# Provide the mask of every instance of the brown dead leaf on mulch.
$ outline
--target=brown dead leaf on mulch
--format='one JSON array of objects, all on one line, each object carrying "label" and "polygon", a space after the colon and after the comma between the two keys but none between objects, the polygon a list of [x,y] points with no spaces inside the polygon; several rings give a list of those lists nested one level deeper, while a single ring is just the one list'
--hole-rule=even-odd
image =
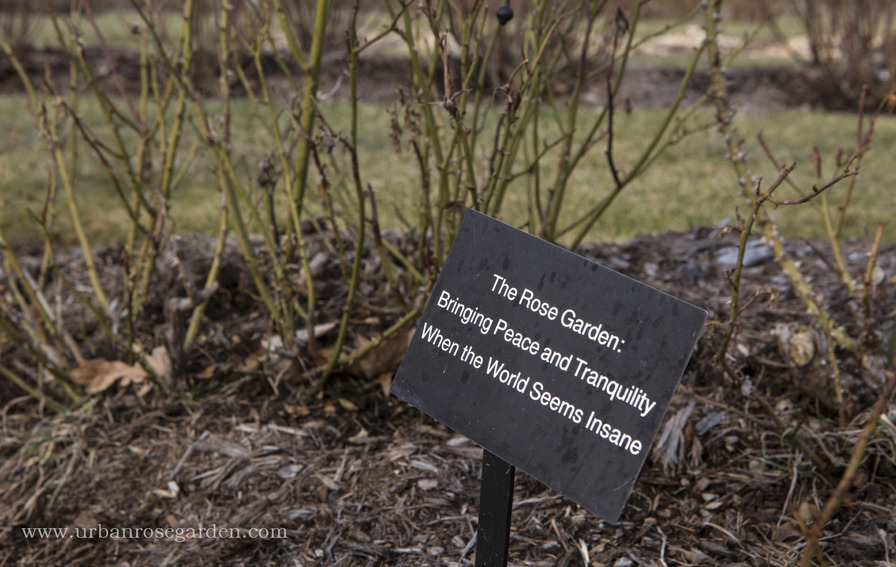
[{"label": "brown dead leaf on mulch", "polygon": [[[140,384],[146,386],[140,390],[144,393],[148,393],[150,385],[150,376],[146,369],[139,364],[128,364],[122,361],[98,359],[88,359],[80,361],[79,365],[72,370],[70,374],[72,381],[85,387],[86,393],[93,394],[103,392],[117,383],[124,387],[134,384]],[[146,358],[148,366],[160,380],[167,380],[170,376],[171,368],[170,359],[164,347],[157,347],[150,356]]]},{"label": "brown dead leaf on mulch", "polygon": [[75,383],[85,386],[87,392],[92,394],[104,391],[120,380],[122,386],[127,386],[133,383],[143,383],[149,377],[145,370],[136,365],[130,365],[120,361],[97,360],[85,360],[71,372],[70,376]]}]

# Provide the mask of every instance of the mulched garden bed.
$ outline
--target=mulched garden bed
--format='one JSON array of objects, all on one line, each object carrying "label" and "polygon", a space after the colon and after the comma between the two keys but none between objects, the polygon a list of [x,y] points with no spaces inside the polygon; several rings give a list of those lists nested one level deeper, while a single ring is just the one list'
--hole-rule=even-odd
[{"label": "mulched garden bed", "polygon": [[[384,356],[373,373],[354,369],[331,378],[321,395],[308,399],[304,384],[275,374],[276,361],[257,356],[271,325],[250,297],[251,288],[234,250],[221,289],[213,298],[203,350],[189,363],[190,380],[173,396],[115,384],[71,416],[42,416],[34,402],[6,383],[0,384],[2,439],[0,446],[0,565],[470,565],[474,564],[482,450],[384,391],[384,376],[395,370],[396,356]],[[742,298],[763,291],[743,314],[732,353],[745,382],[738,388],[719,370],[713,351],[728,310],[729,291],[725,276],[734,239],[704,228],[692,232],[645,236],[624,244],[588,245],[579,253],[710,311],[710,318],[619,524],[608,524],[522,473],[517,473],[510,545],[511,566],[794,565],[804,545],[800,524],[811,524],[833,490],[865,422],[878,385],[864,380],[863,362],[844,354],[842,365],[852,399],[849,425],[838,427],[811,367],[795,367],[780,348],[783,331],[812,324],[810,317],[759,240],[742,286]],[[896,431],[884,429],[872,442],[850,497],[826,529],[822,546],[832,564],[887,566],[896,554]],[[837,319],[853,333],[859,323],[856,308],[831,269],[824,245],[793,239],[787,245]],[[826,478],[808,456],[793,447],[755,400],[757,392],[769,400],[790,436],[794,432],[827,463],[832,473]],[[881,251],[884,302],[892,318],[896,247]],[[173,264],[159,275],[158,297],[183,294]],[[25,537],[25,527],[69,528],[65,537]],[[853,270],[860,270],[866,257],[862,245],[845,251]],[[144,528],[168,531],[168,537],[124,532]],[[70,254],[71,273],[77,274],[78,254]],[[338,281],[320,283],[338,295]],[[370,332],[361,322],[352,336]],[[896,422],[896,408],[889,406],[889,419]]]}]

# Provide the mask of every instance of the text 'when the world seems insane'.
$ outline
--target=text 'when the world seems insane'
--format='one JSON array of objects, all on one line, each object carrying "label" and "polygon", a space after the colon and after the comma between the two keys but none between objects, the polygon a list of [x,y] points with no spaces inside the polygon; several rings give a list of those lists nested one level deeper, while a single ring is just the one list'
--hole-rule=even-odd
[{"label": "text 'when the world seems insane'", "polygon": [[[462,324],[475,326],[482,335],[490,335],[573,376],[577,380],[608,397],[610,401],[627,405],[644,419],[657,405],[643,389],[633,386],[626,386],[598,368],[593,362],[574,353],[563,353],[526,334],[526,329],[512,327],[508,321],[500,317],[494,317],[479,305],[470,305],[447,290],[442,290],[436,299],[436,305],[446,312],[459,318]],[[550,392],[544,383],[523,375],[523,371],[509,367],[507,363],[491,355],[475,352],[479,347],[461,342],[444,334],[441,328],[423,321],[420,338],[437,349],[454,357],[476,369],[484,371],[486,375],[549,410],[585,427],[588,431],[634,455],[640,454],[644,447],[641,441],[611,424],[591,410],[586,419],[586,408]],[[581,319],[574,309],[558,307],[545,301],[530,289],[514,287],[503,275],[494,274],[489,291],[502,299],[518,305],[535,316],[543,318],[616,354],[624,352],[625,340],[602,323]]]}]

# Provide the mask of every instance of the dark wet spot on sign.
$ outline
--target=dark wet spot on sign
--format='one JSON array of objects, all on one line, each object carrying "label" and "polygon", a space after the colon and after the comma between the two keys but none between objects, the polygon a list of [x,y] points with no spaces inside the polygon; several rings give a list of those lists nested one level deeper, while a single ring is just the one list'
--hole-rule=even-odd
[{"label": "dark wet spot on sign", "polygon": [[470,371],[466,368],[462,373],[460,380],[461,380],[461,383],[466,384],[468,381],[470,377]]},{"label": "dark wet spot on sign", "polygon": [[543,290],[544,286],[544,274],[542,274],[542,276],[537,286],[537,290],[539,291]]},{"label": "dark wet spot on sign", "polygon": [[552,283],[556,280],[557,275],[556,272],[551,272],[550,278],[549,278]]},{"label": "dark wet spot on sign", "polygon": [[575,447],[571,447],[562,455],[561,462],[564,464],[570,464],[576,462],[578,459],[578,449]]},{"label": "dark wet spot on sign", "polygon": [[502,266],[503,269],[506,270],[508,269],[510,262],[509,256],[505,256],[504,259]]}]

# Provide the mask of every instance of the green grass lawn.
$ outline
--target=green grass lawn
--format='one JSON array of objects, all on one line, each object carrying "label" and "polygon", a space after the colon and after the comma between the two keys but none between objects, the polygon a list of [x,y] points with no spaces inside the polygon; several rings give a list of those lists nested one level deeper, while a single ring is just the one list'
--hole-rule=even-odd
[{"label": "green grass lawn", "polygon": [[[710,130],[696,133],[669,149],[644,175],[629,185],[589,235],[590,240],[621,240],[636,235],[719,223],[746,209],[720,135]],[[47,142],[38,136],[24,95],[0,95],[0,225],[11,244],[38,243],[43,239],[37,221],[46,209],[53,167]],[[826,178],[834,175],[834,159],[840,147],[849,151],[855,142],[855,115],[795,111],[739,115],[738,127],[746,142],[752,173],[769,183],[778,173],[764,155],[755,137],[761,132],[782,163],[798,163],[793,177],[807,192],[816,177],[810,159],[814,146],[822,153]],[[396,154],[390,139],[389,108],[368,103],[361,107],[359,153],[363,182],[374,188],[383,225],[400,226],[398,213],[413,221],[420,196],[420,174],[411,153]],[[183,174],[171,197],[171,227],[179,233],[215,231],[221,202],[213,161],[191,127],[187,127],[176,167]],[[893,179],[886,156],[896,136],[892,114],[879,119],[872,149],[862,166],[846,224],[848,239],[862,238],[865,227],[888,221],[894,198],[890,189]],[[99,161],[82,142],[73,182],[78,208],[89,237],[96,242],[122,241],[128,222],[119,197]],[[233,101],[233,154],[238,172],[249,188],[256,186],[257,164],[274,150],[274,143],[247,99]],[[612,182],[603,145],[598,143],[574,174],[561,221],[571,221],[578,211],[589,209],[612,189]],[[630,114],[617,114],[614,156],[622,174],[631,167],[663,115],[663,109],[636,109]],[[816,203],[777,210],[777,217],[784,234],[818,237],[824,235]],[[112,47],[135,47],[135,39],[129,28],[140,19],[133,10],[98,12],[97,24]],[[531,176],[520,176],[513,185],[500,217],[513,225],[526,223]],[[70,214],[58,188],[54,236],[60,242],[74,242]],[[666,54],[637,53],[634,61],[682,66],[690,55],[687,49]],[[348,107],[346,102],[323,101],[323,110],[337,130],[348,130]],[[34,34],[36,47],[54,46],[56,39],[48,16],[39,16]],[[88,124],[107,135],[95,102],[85,95],[78,109]],[[756,24],[727,22],[723,30],[730,46]],[[173,11],[160,14],[164,33],[175,34],[181,17]],[[779,65],[787,59],[752,58],[746,53],[737,60],[738,65]],[[667,23],[647,20],[638,27],[638,35],[655,33]],[[85,45],[96,45],[99,41],[90,22],[82,21]],[[753,44],[760,47],[774,45],[773,33],[764,27]],[[779,22],[788,37],[802,33],[794,18]],[[694,124],[712,125],[712,111],[708,108],[699,112]],[[845,182],[829,194],[834,207],[844,195]],[[541,183],[551,180],[551,164],[545,164]],[[887,228],[887,240],[896,241],[896,226]],[[778,195],[790,198],[798,195],[785,186]],[[600,109],[585,109],[581,121],[588,123],[588,114]],[[253,199],[260,204],[263,197],[256,187]],[[497,108],[486,127],[495,126]],[[699,42],[701,31],[688,30]],[[364,24],[378,30],[377,20]],[[545,126],[543,140],[552,138]],[[687,26],[700,27],[696,19]],[[196,143],[195,156],[188,149]]]},{"label": "green grass lawn", "polygon": [[[735,216],[735,206],[743,213],[748,209],[738,195],[738,187],[731,164],[726,162],[722,137],[712,131],[684,139],[680,145],[673,148],[628,189],[604,223],[607,238],[627,237],[638,232],[657,232],[669,229],[683,229],[717,222]],[[765,188],[776,178],[778,171],[766,157],[757,139],[760,132],[781,164],[797,163],[797,167],[791,177],[801,189],[809,191],[817,176],[811,158],[814,146],[820,150],[826,181],[838,172],[835,167],[837,153],[841,147],[848,153],[854,147],[856,120],[855,115],[792,110],[786,112],[738,116],[738,128],[745,141],[752,174],[763,178]],[[889,152],[896,139],[896,120],[890,115],[878,120],[872,148],[862,165],[850,205],[846,226],[848,239],[863,238],[866,222],[873,231],[878,223],[889,222],[896,200],[889,189],[896,179],[889,165]],[[800,206],[778,207],[776,214],[782,233],[816,238],[824,236],[818,202]],[[846,180],[829,192],[829,202],[839,205],[847,187]],[[778,198],[792,199],[802,195],[784,185],[777,194]],[[650,120],[651,110],[638,117],[634,112],[631,121]],[[896,240],[896,227],[889,226],[886,233],[888,240]],[[626,230],[639,225],[645,229]]]},{"label": "green grass lawn", "polygon": [[[95,13],[96,27],[100,29],[108,46],[112,48],[133,48],[137,45],[132,30],[135,26],[143,29],[145,26],[137,11],[130,8],[113,10],[103,10]],[[40,49],[49,49],[58,47],[57,31],[54,26],[54,18],[65,35],[69,14],[50,15],[45,13],[37,12],[30,15],[28,19],[29,30],[28,36],[33,47]],[[156,15],[163,38],[176,37],[183,18],[177,10],[166,10]],[[83,15],[79,21],[83,44],[87,46],[96,46],[101,44],[98,34],[87,16]],[[5,15],[5,17],[21,17],[19,16]]]},{"label": "green grass lawn", "polygon": [[[598,241],[626,239],[638,234],[678,230],[718,223],[746,210],[720,135],[705,130],[688,137],[669,149],[642,177],[627,187],[588,237]],[[35,218],[43,211],[51,166],[46,142],[37,137],[23,96],[7,95],[0,97],[0,190],[3,231],[12,244],[35,243],[42,238]],[[851,149],[855,139],[855,115],[793,110],[779,113],[738,116],[738,128],[745,139],[753,174],[770,182],[778,175],[774,166],[765,158],[755,136],[760,132],[782,163],[798,163],[793,178],[808,190],[816,177],[810,159],[814,146],[821,152],[826,179],[834,175],[834,160],[839,148]],[[385,106],[362,105],[360,123],[364,125],[359,142],[361,176],[375,190],[382,222],[387,226],[399,226],[396,208],[408,219],[414,219],[420,192],[419,173],[410,154],[397,155],[389,138],[389,113]],[[846,233],[849,239],[861,238],[865,226],[889,221],[895,203],[891,188],[895,178],[887,157],[896,140],[893,115],[879,118],[871,151],[865,158],[850,207]],[[189,163],[185,163],[195,136],[188,127],[180,162],[175,165],[185,173],[172,195],[171,216],[175,232],[214,232],[221,202],[211,159],[201,146]],[[99,163],[82,143],[75,181],[76,200],[89,236],[96,242],[121,241],[128,223],[117,195]],[[253,186],[258,164],[274,147],[267,133],[254,118],[248,100],[234,102],[233,130],[235,163],[248,186]],[[565,220],[592,205],[609,192],[612,183],[602,145],[597,145],[576,171],[568,195]],[[662,117],[662,109],[637,109],[629,115],[619,113],[614,144],[617,167],[624,173],[647,142],[649,132]],[[776,214],[784,234],[820,237],[824,234],[815,203],[797,207],[780,207]],[[524,176],[515,181],[500,217],[507,222],[521,226],[527,218],[525,197],[530,180]],[[69,213],[60,188],[57,206],[57,239],[73,243]],[[330,100],[324,108],[336,130],[347,128],[348,104]],[[85,100],[81,109],[87,121],[100,119],[90,101]],[[845,183],[830,193],[832,202],[838,205],[846,187]],[[789,198],[798,196],[790,187],[782,187],[778,196]],[[695,122],[707,124],[713,120],[709,108]],[[885,234],[890,242],[896,240],[896,227],[890,226]]]}]

